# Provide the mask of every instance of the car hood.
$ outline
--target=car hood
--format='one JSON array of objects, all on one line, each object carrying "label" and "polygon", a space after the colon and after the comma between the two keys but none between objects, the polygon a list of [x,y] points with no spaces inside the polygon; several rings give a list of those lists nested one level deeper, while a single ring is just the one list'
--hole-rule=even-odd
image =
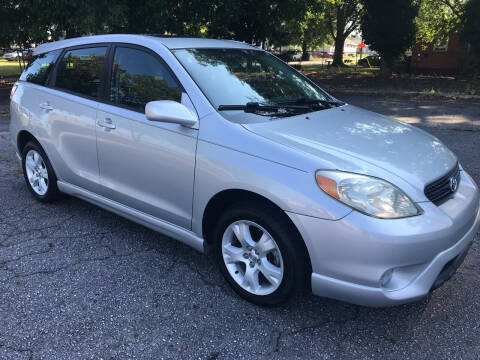
[{"label": "car hood", "polygon": [[[398,176],[420,189],[432,181],[443,175],[454,166],[457,160],[454,154],[436,138],[417,128],[388,117],[349,105],[316,112],[267,122],[244,124],[245,128],[256,134],[295,149],[306,152],[319,158],[334,156],[350,163],[356,159],[372,164]],[[345,165],[345,161],[341,161],[337,170],[352,171],[352,168],[339,168]]]}]

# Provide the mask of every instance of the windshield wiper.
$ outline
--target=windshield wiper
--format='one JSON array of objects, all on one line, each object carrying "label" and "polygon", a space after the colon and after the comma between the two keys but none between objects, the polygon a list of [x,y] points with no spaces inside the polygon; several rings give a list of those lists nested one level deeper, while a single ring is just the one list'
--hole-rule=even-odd
[{"label": "windshield wiper", "polygon": [[221,105],[218,107],[218,111],[237,110],[244,111],[248,113],[267,112],[278,112],[282,110],[293,110],[302,111],[309,110],[309,106],[304,106],[292,104],[293,105],[285,104],[281,104],[269,105],[271,104],[264,105],[257,102],[250,102],[244,105]]},{"label": "windshield wiper", "polygon": [[331,108],[335,106],[336,107],[343,105],[343,103],[335,101],[324,100],[316,99],[303,98],[299,98],[297,99],[288,101],[278,102],[278,104],[285,105],[285,104],[300,105],[320,105],[324,107],[325,108]]}]

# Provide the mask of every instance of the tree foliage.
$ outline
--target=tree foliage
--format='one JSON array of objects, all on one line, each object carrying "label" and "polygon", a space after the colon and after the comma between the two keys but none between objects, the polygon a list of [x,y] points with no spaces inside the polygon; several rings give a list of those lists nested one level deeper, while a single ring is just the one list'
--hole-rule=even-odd
[{"label": "tree foliage", "polygon": [[308,2],[313,0],[276,0],[272,1],[262,0],[180,0],[173,2],[169,0],[120,0],[113,2],[106,0],[24,0],[20,1],[10,0],[0,0],[0,26],[2,30],[0,34],[0,42],[4,44],[15,44],[21,46],[46,41],[92,34],[111,33],[139,33],[205,36],[231,38],[259,45],[270,44],[284,45],[298,40],[298,32],[291,31],[299,19],[303,18],[306,12]]},{"label": "tree foliage", "polygon": [[418,12],[418,6],[413,0],[364,0],[365,11],[362,17],[361,24],[361,28],[365,43],[369,44],[370,48],[378,52],[382,58],[382,74],[386,76],[391,75],[391,67],[394,60],[408,49],[412,45],[415,38],[415,18]]},{"label": "tree foliage", "polygon": [[0,0],[0,47],[9,47],[13,41],[15,34],[14,28],[11,27],[12,24],[11,20],[14,14],[14,1]]},{"label": "tree foliage", "polygon": [[461,31],[464,22],[465,6],[466,0],[422,0],[420,3],[418,15],[415,21],[418,30],[416,39],[424,43],[443,42],[447,41],[450,35],[455,32]]},{"label": "tree foliage", "polygon": [[303,0],[278,0],[274,1],[264,0],[246,0],[242,1],[232,0],[215,0],[212,7],[210,20],[207,24],[208,29],[207,34],[214,37],[226,37],[259,45],[263,45],[267,40],[272,44],[282,45],[294,40],[292,36],[291,28],[290,24],[294,21],[301,19],[306,10],[307,1]]}]

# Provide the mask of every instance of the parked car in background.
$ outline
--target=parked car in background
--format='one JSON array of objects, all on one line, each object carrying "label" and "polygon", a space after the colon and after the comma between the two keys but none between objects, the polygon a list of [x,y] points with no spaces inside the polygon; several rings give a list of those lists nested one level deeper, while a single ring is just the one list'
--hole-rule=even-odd
[{"label": "parked car in background", "polygon": [[329,59],[333,58],[333,55],[325,51],[321,51],[323,52],[320,52],[318,57],[320,58],[324,58]]},{"label": "parked car in background", "polygon": [[326,93],[315,83],[268,52],[241,42],[204,39],[125,35],[104,35],[65,40],[41,45],[34,51],[34,58],[11,90],[10,136],[21,163],[27,188],[38,201],[54,201],[60,193],[76,196],[167,235],[210,255],[231,287],[242,297],[260,305],[276,305],[307,289],[318,295],[370,306],[389,306],[418,300],[449,279],[464,260],[480,223],[478,187],[450,150],[441,141],[416,127],[345,103]]},{"label": "parked car in background", "polygon": [[9,61],[13,61],[18,59],[19,53],[16,51],[8,51],[10,52],[5,52],[2,56],[2,58]]},{"label": "parked car in background", "polygon": [[312,57],[314,58],[318,58],[331,59],[333,56],[327,52],[325,51],[318,51],[314,50],[314,51],[309,52]]},{"label": "parked car in background", "polygon": [[369,55],[366,57],[361,59],[357,61],[358,66],[365,67],[379,67],[381,64],[381,57],[377,55]]},{"label": "parked car in background", "polygon": [[301,51],[293,50],[288,50],[275,55],[284,61],[287,62],[297,61],[301,61],[302,59],[302,53]]},{"label": "parked car in background", "polygon": [[18,61],[19,57],[21,60],[22,56],[22,52],[23,54],[23,58],[27,61],[29,52],[31,57],[32,51],[31,49],[26,49],[28,50],[16,50],[4,53],[2,57],[3,58],[9,61]]}]

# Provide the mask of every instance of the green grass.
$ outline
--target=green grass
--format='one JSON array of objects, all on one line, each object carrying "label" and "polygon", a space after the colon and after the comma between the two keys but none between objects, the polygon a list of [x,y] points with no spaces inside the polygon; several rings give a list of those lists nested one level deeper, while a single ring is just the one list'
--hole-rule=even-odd
[{"label": "green grass", "polygon": [[16,76],[20,75],[21,71],[21,70],[19,66],[18,61],[8,61],[4,59],[0,59],[0,77],[5,77]]}]

